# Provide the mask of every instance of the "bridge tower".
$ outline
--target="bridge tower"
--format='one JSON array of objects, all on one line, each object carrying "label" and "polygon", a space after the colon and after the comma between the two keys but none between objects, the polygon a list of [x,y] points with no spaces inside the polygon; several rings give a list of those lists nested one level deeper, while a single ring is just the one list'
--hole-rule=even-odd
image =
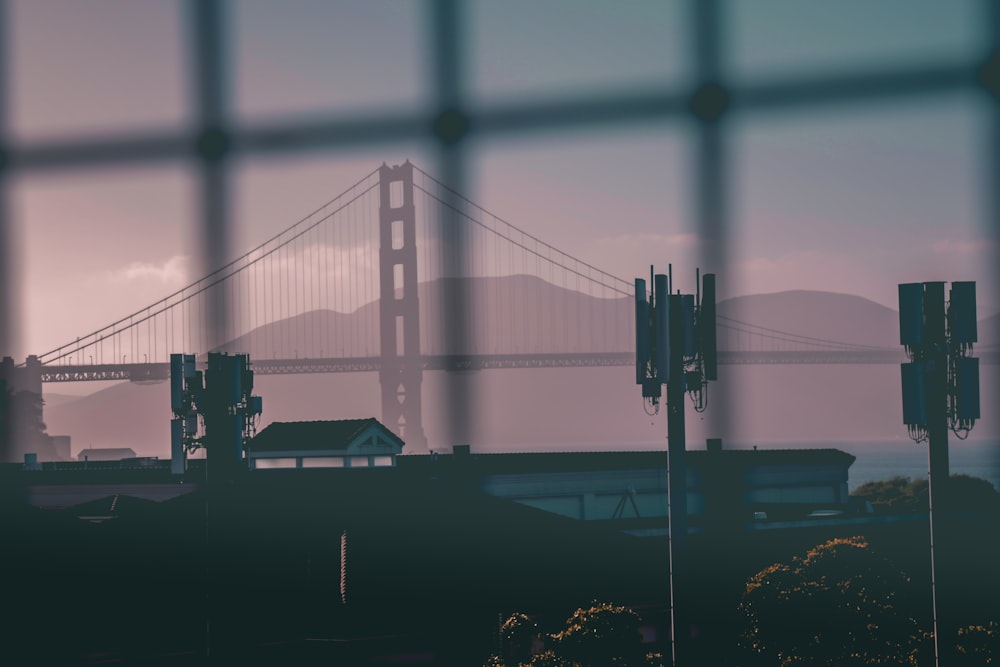
[{"label": "bridge tower", "polygon": [[382,421],[407,443],[410,452],[427,452],[427,441],[422,427],[421,410],[422,361],[421,357],[413,171],[413,165],[408,161],[402,165],[390,167],[384,164],[379,168],[380,194],[380,334],[381,357],[380,380],[382,399]]}]

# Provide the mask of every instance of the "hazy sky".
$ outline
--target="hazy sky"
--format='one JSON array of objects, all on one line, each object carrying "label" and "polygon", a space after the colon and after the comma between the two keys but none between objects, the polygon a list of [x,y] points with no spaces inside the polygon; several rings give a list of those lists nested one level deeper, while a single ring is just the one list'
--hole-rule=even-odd
[{"label": "hazy sky", "polygon": [[[814,289],[854,293],[895,308],[897,283],[928,280],[978,280],[981,317],[1000,310],[1000,296],[987,269],[999,256],[985,224],[984,141],[987,125],[986,100],[967,93],[883,103],[734,117],[730,126],[732,258],[727,296],[792,289]],[[20,175],[12,187],[24,314],[21,357],[71,341],[190,282],[197,262],[197,185],[186,163]],[[693,132],[684,120],[477,140],[471,144],[470,199],[568,253],[624,278],[646,274],[650,263],[691,272],[698,241],[693,216]],[[190,123],[185,3],[156,0],[21,0],[9,2],[11,134],[24,145],[70,137],[184,128]],[[232,117],[243,124],[425,108],[429,101],[427,21],[423,2],[359,0],[355,2],[239,0],[228,4],[227,39]],[[692,77],[687,2],[485,1],[463,3],[467,86],[474,109],[518,100],[641,89],[685,90]],[[724,68],[737,83],[929,62],[948,63],[979,57],[985,46],[979,2],[732,0],[725,7]],[[415,144],[341,152],[322,151],[238,163],[232,178],[236,250],[243,251],[291,224],[381,164],[408,159],[433,173],[432,146]]]}]

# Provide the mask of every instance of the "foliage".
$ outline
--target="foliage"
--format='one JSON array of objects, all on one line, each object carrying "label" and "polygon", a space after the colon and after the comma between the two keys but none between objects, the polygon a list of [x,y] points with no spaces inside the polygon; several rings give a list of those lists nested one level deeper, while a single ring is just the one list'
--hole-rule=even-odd
[{"label": "foliage", "polygon": [[896,476],[889,479],[866,483],[859,486],[851,495],[871,502],[876,513],[887,514],[918,513],[927,511],[927,487],[926,480],[913,480],[900,476]]},{"label": "foliage", "polygon": [[[884,480],[866,483],[857,487],[851,495],[861,499],[870,501],[876,513],[891,514],[926,513],[928,508],[928,484],[926,479],[913,480],[900,476]],[[954,474],[950,476],[951,494],[954,500],[956,510],[995,510],[1000,508],[1000,494],[988,480],[962,474]]]},{"label": "foliage", "polygon": [[641,619],[634,611],[626,607],[596,602],[590,607],[577,609],[567,621],[564,629],[553,636],[556,654],[571,663],[585,667],[603,667],[612,665],[624,667],[645,664],[645,652],[639,630]]},{"label": "foliage", "polygon": [[836,538],[812,549],[803,557],[796,556],[790,565],[778,563],[764,569],[748,581],[739,609],[744,624],[740,639],[747,665],[835,665],[839,666],[870,665],[907,665],[920,658],[919,631],[916,621],[898,606],[897,600],[910,584],[909,578],[889,561],[873,553],[864,537]]},{"label": "foliage", "polygon": [[957,661],[954,663],[958,666],[964,666],[975,667],[1000,664],[1000,623],[990,621],[985,625],[971,625],[959,629],[956,644]]},{"label": "foliage", "polygon": [[559,656],[552,649],[548,649],[533,656],[530,662],[530,667],[573,667],[571,663]]},{"label": "foliage", "polygon": [[995,511],[1000,509],[1000,492],[987,480],[963,474],[953,474],[950,479],[951,485],[951,491],[955,500],[957,510],[980,510]]},{"label": "foliage", "polygon": [[522,613],[515,613],[506,620],[501,628],[501,635],[503,651],[503,656],[506,662],[515,665],[528,663],[531,659],[532,644],[538,633],[537,625],[527,616]]},{"label": "foliage", "polygon": [[656,652],[648,652],[645,657],[645,663],[646,667],[662,667],[666,664],[662,653]]},{"label": "foliage", "polygon": [[531,641],[538,636],[536,624],[524,614],[514,614],[501,626],[503,657],[491,657],[485,667],[516,667],[523,664],[532,667],[662,667],[664,657],[658,653],[646,653],[639,629],[642,620],[635,612],[626,607],[594,602],[590,607],[577,609],[559,632],[548,636],[548,649],[531,656]]}]

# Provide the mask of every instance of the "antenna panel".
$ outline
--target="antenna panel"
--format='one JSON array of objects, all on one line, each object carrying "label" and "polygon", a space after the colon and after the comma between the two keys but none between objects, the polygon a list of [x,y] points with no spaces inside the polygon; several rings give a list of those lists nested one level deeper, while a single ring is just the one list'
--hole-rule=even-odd
[{"label": "antenna panel", "polygon": [[641,385],[646,378],[651,359],[650,340],[650,312],[649,305],[646,299],[646,280],[636,278],[635,283],[635,325],[636,347],[636,383]]},{"label": "antenna panel", "polygon": [[695,356],[697,350],[696,346],[695,327],[695,302],[694,295],[688,294],[683,294],[680,299],[681,305],[682,329],[682,352],[684,357],[691,358]]},{"label": "antenna panel", "polygon": [[656,368],[656,377],[659,382],[665,384],[669,382],[670,370],[670,344],[669,327],[670,323],[669,310],[669,295],[668,276],[659,273],[654,279],[654,341],[653,356]]},{"label": "antenna panel", "polygon": [[976,283],[972,281],[952,282],[950,293],[950,302],[948,312],[949,325],[952,341],[956,343],[977,343],[976,298]]},{"label": "antenna panel", "polygon": [[643,398],[660,398],[662,394],[662,384],[655,378],[647,378],[642,384],[642,394]]},{"label": "antenna panel", "polygon": [[238,462],[243,459],[243,418],[239,415],[226,415],[228,429],[227,446],[231,460]]},{"label": "antenna panel", "polygon": [[903,423],[907,425],[927,425],[925,370],[925,362],[910,362],[901,364],[901,369],[903,408]]},{"label": "antenna panel", "polygon": [[185,466],[185,459],[183,443],[183,420],[178,418],[171,420],[171,470],[172,474],[183,474]]},{"label": "antenna panel", "polygon": [[195,363],[196,361],[195,355],[183,355],[184,371],[184,379],[194,379],[196,375],[196,367]]},{"label": "antenna panel", "polygon": [[924,320],[925,324],[924,337],[925,343],[943,343],[945,339],[945,301],[944,282],[925,282],[924,287]]},{"label": "antenna panel", "polygon": [[244,395],[248,395],[252,394],[254,383],[254,372],[245,368],[241,373],[241,387]]},{"label": "antenna panel", "polygon": [[700,307],[698,325],[698,342],[702,355],[705,380],[710,381],[717,381],[717,346],[716,287],[715,274],[704,274],[702,278],[702,302]]},{"label": "antenna panel", "polygon": [[228,400],[230,404],[234,405],[240,403],[242,399],[242,355],[235,355],[223,357],[223,364],[227,389]]},{"label": "antenna panel", "polygon": [[899,303],[900,344],[906,346],[921,345],[924,341],[923,283],[909,283],[898,285]]},{"label": "antenna panel", "polygon": [[183,387],[184,383],[183,370],[183,355],[179,354],[170,354],[171,409],[174,414],[178,413],[182,410],[183,404]]},{"label": "antenna panel", "polygon": [[975,357],[962,357],[958,359],[957,372],[956,416],[961,420],[974,420],[980,418],[980,402],[979,359]]},{"label": "antenna panel", "polygon": [[184,420],[180,418],[175,418],[171,420],[171,448],[172,456],[176,448],[183,445],[183,424]]}]

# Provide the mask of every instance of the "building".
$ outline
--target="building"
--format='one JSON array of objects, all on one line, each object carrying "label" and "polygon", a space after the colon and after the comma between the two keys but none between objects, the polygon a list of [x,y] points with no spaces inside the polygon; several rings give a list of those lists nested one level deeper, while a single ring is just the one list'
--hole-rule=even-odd
[{"label": "building", "polygon": [[[614,522],[636,535],[662,535],[667,511],[667,469],[665,452],[587,452],[559,453],[473,454],[458,449],[449,459],[464,468],[463,474],[478,480],[478,487],[490,495],[577,520]],[[718,448],[685,452],[688,522],[694,531],[709,523],[742,524],[780,519],[795,520],[849,513],[848,473],[856,457],[837,449],[725,450]],[[419,465],[418,457],[405,457],[400,465]]]},{"label": "building", "polygon": [[130,448],[88,448],[80,451],[76,457],[78,461],[120,461],[123,459],[133,459],[137,456],[134,450]]},{"label": "building", "polygon": [[250,441],[248,448],[249,469],[300,468],[350,468],[395,467],[397,455],[401,453],[404,442],[375,418],[341,420],[294,422],[275,422],[269,425]]}]

